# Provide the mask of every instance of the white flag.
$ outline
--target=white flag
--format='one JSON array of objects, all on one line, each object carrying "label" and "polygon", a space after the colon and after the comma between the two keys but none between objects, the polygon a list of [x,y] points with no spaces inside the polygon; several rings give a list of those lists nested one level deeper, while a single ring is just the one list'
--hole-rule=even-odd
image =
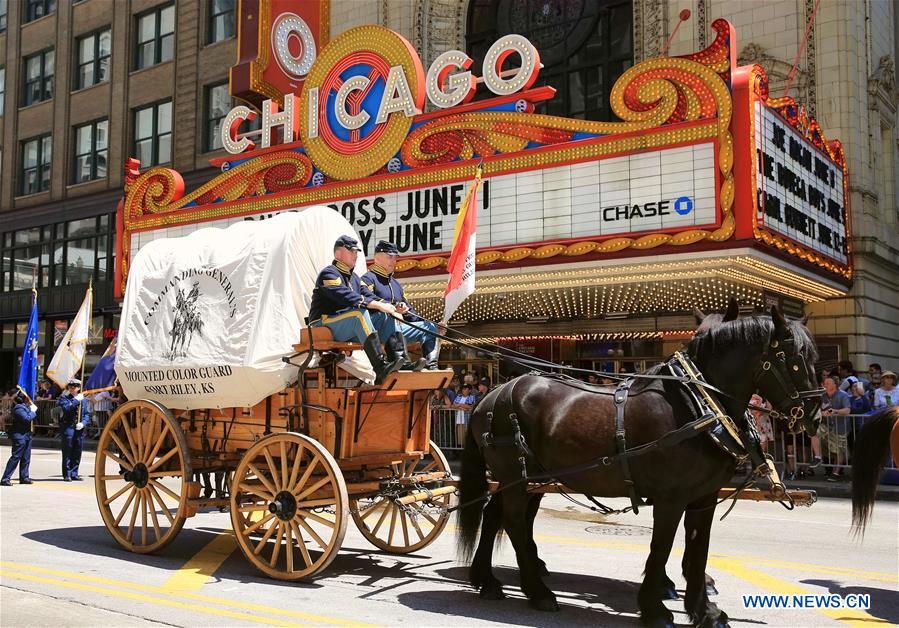
[{"label": "white flag", "polygon": [[74,377],[81,367],[89,339],[92,314],[92,288],[88,288],[85,298],[65,336],[61,342],[46,371],[46,375],[64,390],[69,381]]},{"label": "white flag", "polygon": [[482,171],[480,165],[476,172],[475,179],[470,188],[457,217],[452,251],[448,263],[448,271],[450,275],[445,291],[445,309],[442,321],[448,321],[458,307],[475,289],[475,272],[477,217],[477,196],[478,188],[481,182]]}]

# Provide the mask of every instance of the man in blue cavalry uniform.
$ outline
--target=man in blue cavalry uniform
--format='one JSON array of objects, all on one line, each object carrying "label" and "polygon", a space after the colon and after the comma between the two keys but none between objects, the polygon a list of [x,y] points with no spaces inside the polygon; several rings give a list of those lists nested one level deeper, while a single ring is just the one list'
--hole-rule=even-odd
[{"label": "man in blue cavalry uniform", "polygon": [[58,398],[58,405],[62,410],[62,415],[59,421],[61,446],[62,450],[62,475],[65,482],[75,480],[79,481],[83,479],[78,473],[82,452],[85,432],[84,427],[89,421],[89,408],[81,392],[81,381],[74,378],[68,382],[65,392]]},{"label": "man in blue cavalry uniform", "polygon": [[[398,336],[393,344],[403,346],[403,355],[406,355],[405,342],[420,342],[422,358],[413,365],[407,360],[403,367],[406,370],[437,369],[438,348],[437,329],[434,323],[420,318],[415,311],[406,301],[402,287],[393,275],[397,260],[398,250],[393,243],[382,240],[375,246],[374,263],[362,277],[362,285],[379,299],[395,306],[397,312],[403,316],[404,320],[415,325],[398,324]],[[392,348],[388,344],[388,351]]]},{"label": "man in blue cavalry uniform", "polygon": [[17,466],[19,467],[19,484],[32,484],[29,474],[32,441],[31,428],[32,423],[36,417],[37,406],[32,403],[27,403],[24,395],[20,391],[14,398],[15,405],[12,410],[8,427],[9,436],[12,443],[12,452],[0,482],[1,486],[12,486],[11,477]]},{"label": "man in blue cavalry uniform", "polygon": [[310,327],[327,326],[337,341],[356,341],[362,344],[376,374],[375,383],[380,385],[389,374],[400,369],[406,361],[405,355],[386,357],[381,346],[381,338],[391,339],[397,333],[396,309],[392,304],[378,300],[361,284],[360,279],[353,271],[360,249],[357,240],[349,236],[342,236],[334,243],[334,261],[320,272],[312,296],[309,318]]}]

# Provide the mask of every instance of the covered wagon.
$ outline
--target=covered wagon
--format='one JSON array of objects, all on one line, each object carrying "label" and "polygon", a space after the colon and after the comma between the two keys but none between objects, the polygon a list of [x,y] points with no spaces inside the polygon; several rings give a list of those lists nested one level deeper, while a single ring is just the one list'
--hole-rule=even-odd
[{"label": "covered wagon", "polygon": [[[272,577],[294,580],[318,573],[334,559],[351,517],[367,540],[389,552],[411,552],[427,546],[445,528],[450,493],[448,463],[430,439],[429,391],[447,383],[451,371],[396,372],[381,386],[372,386],[372,371],[358,344],[333,341],[327,328],[308,329],[305,320],[318,271],[332,260],[332,244],[339,235],[355,235],[350,223],[327,207],[313,207],[259,221],[245,221],[223,229],[202,229],[184,237],[159,239],[144,245],[131,263],[120,326],[116,371],[128,400],[114,412],[101,435],[96,460],[96,495],[105,526],[120,545],[139,553],[154,552],[171,542],[188,518],[208,507],[228,507],[239,546],[250,561]],[[220,479],[217,492],[201,494],[201,477]],[[356,273],[365,272],[361,259]]]}]

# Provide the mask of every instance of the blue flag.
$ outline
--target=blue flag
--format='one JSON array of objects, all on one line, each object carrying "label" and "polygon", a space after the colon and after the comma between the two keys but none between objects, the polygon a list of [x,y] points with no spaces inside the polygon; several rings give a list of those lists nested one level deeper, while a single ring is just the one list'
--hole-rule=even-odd
[{"label": "blue flag", "polygon": [[116,352],[114,350],[103,357],[102,357],[94,368],[83,389],[86,395],[92,391],[111,388],[116,382],[115,363]]},{"label": "blue flag", "polygon": [[18,382],[18,387],[33,400],[36,396],[38,357],[38,320],[37,291],[33,290],[31,311],[27,334],[25,340]]}]

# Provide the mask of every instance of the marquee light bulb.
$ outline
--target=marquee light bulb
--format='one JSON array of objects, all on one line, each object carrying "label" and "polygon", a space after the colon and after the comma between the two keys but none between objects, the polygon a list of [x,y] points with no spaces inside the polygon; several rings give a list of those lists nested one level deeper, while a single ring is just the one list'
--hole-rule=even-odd
[{"label": "marquee light bulb", "polygon": [[[312,31],[304,20],[294,13],[284,13],[278,17],[272,27],[272,47],[276,61],[283,70],[295,78],[300,79],[308,74],[317,55],[315,42]],[[299,55],[291,54],[289,47],[289,41],[292,35],[298,36],[301,46]]]}]

